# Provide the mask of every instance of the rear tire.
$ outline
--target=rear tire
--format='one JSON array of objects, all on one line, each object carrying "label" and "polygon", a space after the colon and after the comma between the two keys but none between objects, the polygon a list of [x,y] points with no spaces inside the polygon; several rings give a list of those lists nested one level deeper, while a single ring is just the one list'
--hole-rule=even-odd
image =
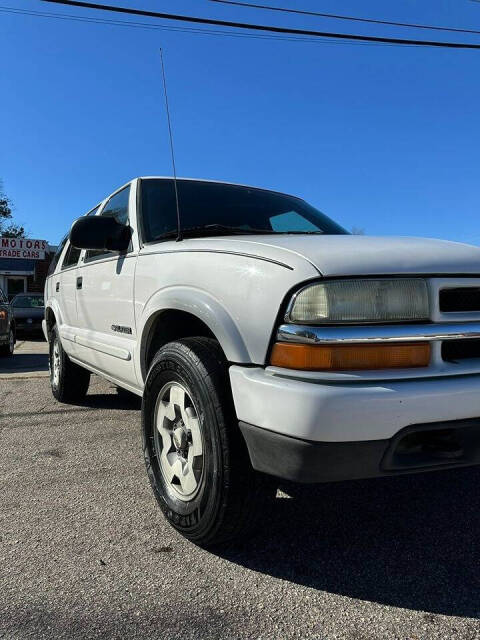
[{"label": "rear tire", "polygon": [[253,470],[245,443],[237,424],[229,382],[228,367],[219,343],[210,338],[198,337],[184,339],[164,345],[156,354],[147,377],[142,407],[142,424],[144,452],[147,471],[155,496],[166,518],[175,529],[188,539],[203,547],[210,547],[245,537],[253,531],[268,503],[276,496],[275,480]]},{"label": "rear tire", "polygon": [[15,339],[15,335],[14,330],[10,326],[8,336],[8,344],[0,346],[0,356],[5,357],[12,356],[14,352]]},{"label": "rear tire", "polygon": [[49,343],[49,366],[51,387],[53,396],[60,402],[67,403],[73,403],[82,400],[86,395],[88,390],[90,379],[90,372],[71,361],[62,346],[57,326],[55,325],[51,331]]}]

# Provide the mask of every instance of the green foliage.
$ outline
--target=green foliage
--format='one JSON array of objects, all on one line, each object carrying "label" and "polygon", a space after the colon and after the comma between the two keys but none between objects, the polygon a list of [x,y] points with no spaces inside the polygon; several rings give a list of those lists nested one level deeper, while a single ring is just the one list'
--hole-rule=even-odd
[{"label": "green foliage", "polygon": [[23,226],[12,224],[10,224],[0,232],[0,236],[8,238],[26,238],[25,230]]},{"label": "green foliage", "polygon": [[[23,226],[15,224],[10,221],[12,218],[12,212],[13,204],[3,191],[3,184],[0,180],[0,236],[12,238],[21,237],[21,238],[25,237],[25,230]],[[9,221],[7,224],[6,221]]]},{"label": "green foliage", "polygon": [[9,200],[5,194],[0,192],[0,220],[10,219],[12,216],[11,204]]}]

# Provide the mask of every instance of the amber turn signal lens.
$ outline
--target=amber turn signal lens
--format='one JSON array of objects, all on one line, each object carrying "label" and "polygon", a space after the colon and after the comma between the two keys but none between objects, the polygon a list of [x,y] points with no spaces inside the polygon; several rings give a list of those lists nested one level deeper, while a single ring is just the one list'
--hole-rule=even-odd
[{"label": "amber turn signal lens", "polygon": [[7,318],[7,314],[6,311],[2,310],[0,310],[0,320],[5,320]]},{"label": "amber turn signal lens", "polygon": [[365,370],[424,367],[429,365],[430,359],[430,346],[429,342],[403,343],[371,344],[314,345],[286,343],[279,342],[274,345],[271,357],[271,365],[286,368],[309,371],[322,370],[334,371],[351,370]]}]

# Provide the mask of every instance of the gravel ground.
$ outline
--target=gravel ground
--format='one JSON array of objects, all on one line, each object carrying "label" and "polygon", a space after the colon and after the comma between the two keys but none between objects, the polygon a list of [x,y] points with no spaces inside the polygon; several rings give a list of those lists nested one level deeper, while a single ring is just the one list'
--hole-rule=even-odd
[{"label": "gravel ground", "polygon": [[52,399],[47,378],[0,378],[0,638],[17,639],[136,638],[163,639],[224,638],[381,640],[480,639],[480,577],[479,573],[480,509],[480,473],[478,469],[303,488],[283,487],[271,512],[266,513],[261,533],[253,540],[213,555],[183,540],[165,523],[155,503],[146,478],[140,445],[140,417],[138,403],[119,398],[111,384],[94,377],[84,406],[61,405]]}]

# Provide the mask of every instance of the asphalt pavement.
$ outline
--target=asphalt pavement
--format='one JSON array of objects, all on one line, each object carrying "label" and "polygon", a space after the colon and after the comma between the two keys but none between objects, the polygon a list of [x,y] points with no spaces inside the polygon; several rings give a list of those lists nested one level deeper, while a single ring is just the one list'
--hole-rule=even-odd
[{"label": "asphalt pavement", "polygon": [[[141,451],[139,401],[118,396],[112,384],[93,376],[88,396],[81,406],[58,404],[51,395],[46,370],[46,345],[18,344],[19,352],[0,363],[0,638],[11,639],[217,639],[422,640],[427,639],[480,640],[480,469],[467,469],[406,477],[305,487],[283,486],[254,539],[216,553],[204,551],[184,540],[166,524],[155,502],[147,480]],[[39,356],[35,365],[22,358],[21,354]]]},{"label": "asphalt pavement", "polygon": [[14,357],[0,358],[0,380],[4,379],[21,378],[35,378],[48,376],[48,345],[43,336],[36,336],[33,338],[29,336],[17,336],[17,341],[15,345]]}]

